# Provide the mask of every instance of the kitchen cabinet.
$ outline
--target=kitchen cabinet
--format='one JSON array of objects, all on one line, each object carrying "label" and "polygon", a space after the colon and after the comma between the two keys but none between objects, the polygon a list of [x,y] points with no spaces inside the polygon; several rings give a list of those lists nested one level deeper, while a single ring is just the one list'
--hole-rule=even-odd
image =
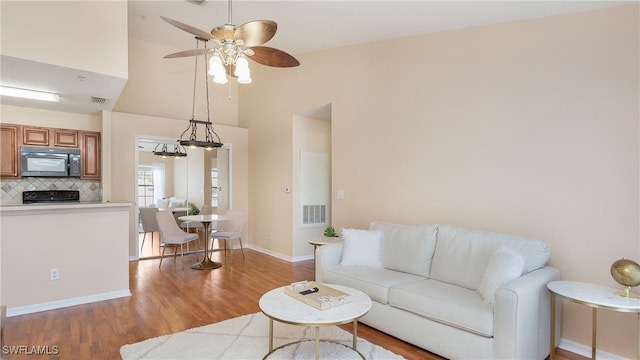
[{"label": "kitchen cabinet", "polygon": [[79,144],[78,137],[78,131],[73,130],[57,129],[52,129],[53,134],[54,146],[57,147],[63,147],[78,148]]},{"label": "kitchen cabinet", "polygon": [[99,132],[80,131],[79,135],[81,155],[81,179],[100,179],[101,175],[101,140]]},{"label": "kitchen cabinet", "polygon": [[78,131],[63,129],[57,129],[36,127],[24,126],[22,132],[23,145],[34,146],[40,146],[47,147],[51,146],[56,147],[69,147],[76,148],[79,146],[78,135]]},{"label": "kitchen cabinet", "polygon": [[0,124],[0,178],[20,178],[20,170],[19,161],[20,157],[19,150],[19,135],[22,128],[18,125],[10,125]]},{"label": "kitchen cabinet", "polygon": [[22,129],[22,136],[23,144],[31,146],[49,146],[49,128],[32,127],[24,126]]}]

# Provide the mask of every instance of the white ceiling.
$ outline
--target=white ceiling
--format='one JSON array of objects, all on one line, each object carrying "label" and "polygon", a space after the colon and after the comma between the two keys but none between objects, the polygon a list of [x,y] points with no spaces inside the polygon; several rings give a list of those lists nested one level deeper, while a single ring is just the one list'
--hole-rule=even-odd
[{"label": "white ceiling", "polygon": [[[252,1],[237,0],[232,3],[232,22],[237,25],[254,20],[272,20],[278,23],[278,33],[265,45],[280,49],[295,56],[326,49],[475,26],[583,11],[638,2],[604,1],[358,1],[309,0],[285,1],[256,0]],[[65,104],[19,101],[6,97],[0,97],[0,103],[80,113],[96,113],[101,110],[113,108],[122,84],[112,84],[98,74],[80,74],[90,81],[61,82],[61,79],[77,78],[76,70],[56,67],[42,69],[40,64],[2,56],[2,83],[35,88],[61,89],[61,96],[74,99]],[[153,43],[161,43],[179,50],[195,48],[193,36],[161,20],[161,15],[206,31],[227,22],[229,1],[211,0],[199,4],[183,0],[170,0],[148,1],[128,1],[129,37]],[[93,95],[110,99],[108,104],[94,104],[89,100]]]}]

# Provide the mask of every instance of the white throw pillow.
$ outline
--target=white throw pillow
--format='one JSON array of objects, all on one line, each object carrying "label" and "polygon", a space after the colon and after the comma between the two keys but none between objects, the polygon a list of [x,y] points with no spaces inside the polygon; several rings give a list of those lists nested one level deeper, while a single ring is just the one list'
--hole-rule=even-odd
[{"label": "white throw pillow", "polygon": [[493,252],[485,269],[477,291],[487,303],[493,304],[495,300],[495,293],[498,288],[510,281],[521,276],[524,266],[524,257],[507,247],[501,246]]},{"label": "white throw pillow", "polygon": [[375,230],[343,229],[341,234],[343,239],[344,245],[341,266],[353,266],[377,268],[382,268],[382,231]]}]

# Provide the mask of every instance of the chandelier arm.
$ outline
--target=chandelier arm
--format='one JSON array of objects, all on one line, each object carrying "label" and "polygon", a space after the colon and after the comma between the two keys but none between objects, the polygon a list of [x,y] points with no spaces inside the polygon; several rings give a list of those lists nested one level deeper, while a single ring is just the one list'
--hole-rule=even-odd
[{"label": "chandelier arm", "polygon": [[190,140],[195,141],[197,141],[197,126],[195,122],[192,122],[195,120],[192,120],[191,123],[191,129]]},{"label": "chandelier arm", "polygon": [[186,129],[182,132],[179,138],[178,142],[181,141],[185,133],[191,129],[191,122]]}]

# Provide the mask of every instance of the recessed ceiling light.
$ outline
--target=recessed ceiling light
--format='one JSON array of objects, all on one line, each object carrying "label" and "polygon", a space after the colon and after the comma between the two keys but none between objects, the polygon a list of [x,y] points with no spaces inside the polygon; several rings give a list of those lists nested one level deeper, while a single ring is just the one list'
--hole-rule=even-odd
[{"label": "recessed ceiling light", "polygon": [[0,96],[7,96],[23,98],[46,101],[55,102],[60,102],[59,94],[55,93],[39,91],[19,88],[4,86],[0,86]]}]

